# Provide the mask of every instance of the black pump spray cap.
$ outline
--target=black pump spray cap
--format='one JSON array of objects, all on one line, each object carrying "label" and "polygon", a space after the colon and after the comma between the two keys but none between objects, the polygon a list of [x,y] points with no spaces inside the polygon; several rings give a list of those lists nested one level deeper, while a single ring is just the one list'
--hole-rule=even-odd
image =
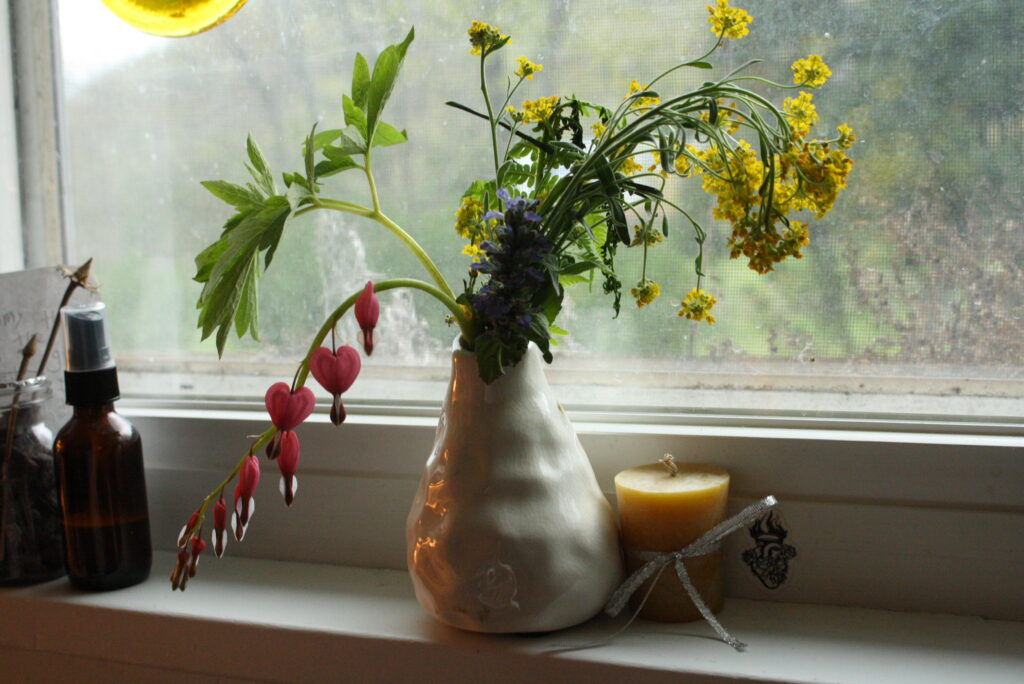
[{"label": "black pump spray cap", "polygon": [[66,365],[65,378],[67,403],[76,406],[94,406],[109,403],[120,397],[116,369],[107,338],[105,324],[105,306],[102,302],[84,305],[67,306],[61,309],[65,335]]}]

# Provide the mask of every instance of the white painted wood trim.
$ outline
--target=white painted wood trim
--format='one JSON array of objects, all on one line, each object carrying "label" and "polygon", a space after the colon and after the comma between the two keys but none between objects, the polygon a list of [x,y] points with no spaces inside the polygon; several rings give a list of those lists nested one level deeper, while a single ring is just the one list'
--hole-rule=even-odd
[{"label": "white painted wood trim", "polygon": [[[663,684],[768,681],[874,684],[1017,683],[1024,668],[1024,624],[925,614],[731,600],[720,616],[727,628],[750,647],[743,654],[712,638],[714,632],[703,622],[674,625],[638,621],[610,644],[584,650],[570,650],[608,637],[622,623],[601,618],[571,630],[533,636],[482,635],[455,630],[436,623],[417,606],[405,572],[236,559],[226,563],[204,558],[206,578],[183,593],[171,593],[160,572],[143,585],[109,593],[77,593],[61,580],[35,587],[0,590],[0,613],[19,618],[0,622],[0,670],[10,682],[199,682],[252,680],[302,682],[413,682],[554,683],[591,681],[606,684]],[[157,554],[157,566],[171,563],[171,554]]]},{"label": "white painted wood trim", "polygon": [[[710,461],[731,470],[733,507],[768,494],[777,495],[799,557],[792,561],[790,581],[774,592],[758,585],[740,555],[754,543],[744,530],[737,533],[727,543],[727,594],[734,597],[973,615],[1024,621],[1024,596],[1018,588],[1024,562],[1024,439],[1018,437],[827,431],[687,425],[639,425],[583,422],[575,424],[604,492],[614,504],[612,478],[620,469],[655,460],[667,451],[681,459]],[[298,430],[302,451],[296,504],[286,510],[277,492],[278,473],[265,461],[256,516],[243,543],[229,543],[227,564],[241,556],[395,569],[405,568],[404,526],[422,466],[433,444],[434,419],[357,414],[337,429],[318,413]],[[143,432],[155,543],[167,551],[191,510],[245,452],[248,436],[266,429],[263,412],[165,410],[126,407],[125,412]]]}]

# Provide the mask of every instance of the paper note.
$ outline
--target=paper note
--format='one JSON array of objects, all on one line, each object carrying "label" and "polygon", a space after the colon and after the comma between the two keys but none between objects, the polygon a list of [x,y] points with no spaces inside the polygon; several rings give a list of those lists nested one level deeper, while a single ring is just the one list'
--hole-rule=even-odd
[{"label": "paper note", "polygon": [[[27,377],[35,377],[68,281],[60,267],[46,267],[18,272],[0,274],[0,382],[7,382],[15,379],[22,357],[22,351],[33,334],[37,334],[37,352],[30,362]],[[45,422],[53,431],[61,426],[71,411],[64,404],[64,390],[63,371],[65,367],[63,337],[58,334],[44,372],[51,380],[53,392],[44,412]],[[72,296],[70,303],[83,303],[100,299],[96,293],[78,287]]]}]

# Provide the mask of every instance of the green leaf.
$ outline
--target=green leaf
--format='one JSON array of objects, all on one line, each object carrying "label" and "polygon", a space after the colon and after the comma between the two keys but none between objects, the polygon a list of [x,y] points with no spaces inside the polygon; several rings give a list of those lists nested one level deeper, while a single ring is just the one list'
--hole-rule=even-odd
[{"label": "green leaf", "polygon": [[370,72],[367,60],[361,53],[357,53],[355,59],[352,82],[351,95],[355,105],[361,109],[365,109],[370,78]]},{"label": "green leaf", "polygon": [[346,126],[353,126],[360,132],[364,139],[367,137],[367,122],[366,115],[362,108],[356,104],[354,100],[347,95],[343,95],[343,110]]},{"label": "green leaf", "polygon": [[306,204],[312,203],[314,195],[303,183],[296,182],[289,185],[286,194],[287,201],[292,211],[296,211]]},{"label": "green leaf", "polygon": [[243,280],[242,290],[237,311],[234,318],[236,333],[240,338],[248,331],[252,334],[253,338],[258,340],[258,254],[254,253],[251,262],[246,270]]},{"label": "green leaf", "polygon": [[329,129],[316,134],[314,138],[314,151],[318,151],[331,143],[342,135],[342,131],[339,129]]},{"label": "green leaf", "polygon": [[683,66],[688,66],[696,68],[705,69],[711,69],[713,68],[711,64],[707,62],[701,61],[694,61],[683,64]]},{"label": "green leaf", "polygon": [[405,130],[399,130],[388,124],[382,121],[378,121],[376,130],[375,130],[371,147],[377,147],[388,146],[407,142],[408,138]]},{"label": "green leaf", "polygon": [[317,124],[314,123],[304,145],[304,157],[306,176],[308,183],[308,188],[311,193],[315,194],[316,190],[316,182],[314,156],[315,156],[314,145]]},{"label": "green leaf", "polygon": [[367,120],[367,138],[372,140],[376,129],[377,123],[390,96],[408,47],[414,38],[414,29],[410,29],[406,37],[401,43],[387,47],[377,58],[367,91],[365,108]]},{"label": "green leaf", "polygon": [[205,277],[205,284],[199,299],[199,322],[203,340],[216,330],[218,354],[222,354],[233,321],[237,330],[249,330],[254,336],[258,335],[258,320],[253,299],[256,294],[255,280],[259,274],[257,259],[260,251],[266,250],[268,265],[276,248],[291,210],[287,198],[280,196],[266,198],[262,207],[247,214],[231,231],[223,233],[219,241],[205,250],[197,260],[197,278]]},{"label": "green leaf", "polygon": [[591,278],[581,275],[575,275],[559,274],[559,283],[564,287],[591,282]]},{"label": "green leaf", "polygon": [[362,168],[348,156],[340,156],[339,157],[316,163],[315,171],[317,178],[323,178],[354,168]]},{"label": "green leaf", "polygon": [[263,200],[263,196],[249,188],[244,187],[225,181],[201,181],[201,185],[219,199],[240,210],[250,209],[259,206]]},{"label": "green leaf", "polygon": [[263,190],[266,195],[276,195],[276,190],[273,178],[268,165],[260,149],[250,134],[247,138],[247,149],[249,158],[251,163],[251,167],[247,166],[257,185]]},{"label": "green leaf", "polygon": [[571,334],[566,330],[553,323],[549,324],[549,330],[552,335],[566,336]]},{"label": "green leaf", "polygon": [[576,275],[585,273],[595,268],[599,268],[601,264],[595,262],[582,260],[569,265],[559,270],[562,275]]}]

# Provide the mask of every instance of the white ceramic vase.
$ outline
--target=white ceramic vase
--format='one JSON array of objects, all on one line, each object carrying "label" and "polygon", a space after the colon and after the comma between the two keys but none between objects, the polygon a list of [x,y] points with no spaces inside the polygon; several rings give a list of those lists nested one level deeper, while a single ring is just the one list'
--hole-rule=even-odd
[{"label": "white ceramic vase", "polygon": [[599,612],[620,581],[622,570],[616,521],[573,428],[547,382],[539,350],[533,344],[521,362],[489,386],[479,379],[475,354],[454,350],[451,380],[431,453],[407,522],[408,565],[418,602],[439,621],[459,628],[483,632],[532,632],[556,630],[583,622]]}]

